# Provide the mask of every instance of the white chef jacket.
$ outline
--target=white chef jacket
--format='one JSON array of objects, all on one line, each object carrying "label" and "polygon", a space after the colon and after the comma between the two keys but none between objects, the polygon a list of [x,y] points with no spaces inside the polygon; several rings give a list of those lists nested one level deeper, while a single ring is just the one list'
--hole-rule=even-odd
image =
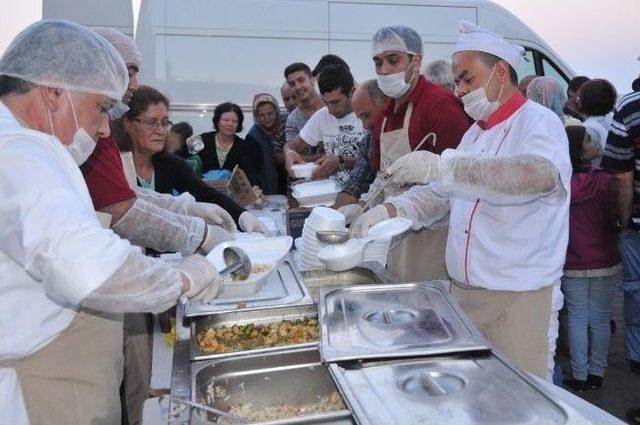
[{"label": "white chef jacket", "polygon": [[[69,326],[84,298],[98,287],[120,267],[133,248],[128,242],[119,238],[112,231],[101,228],[80,170],[59,140],[49,135],[22,127],[7,108],[0,101],[0,361],[24,357],[43,347]],[[13,423],[21,416],[20,389],[13,369],[0,367],[0,423]]]},{"label": "white chef jacket", "polygon": [[[417,227],[432,224],[435,214],[441,214],[448,202],[450,216],[446,256],[447,271],[452,278],[468,285],[497,290],[522,291],[535,290],[551,284],[562,276],[568,238],[571,166],[568,150],[568,140],[562,123],[553,112],[534,102],[528,100],[503,120],[484,130],[476,123],[465,133],[457,150],[469,155],[492,157],[508,157],[525,154],[539,155],[553,163],[558,171],[564,192],[518,204],[502,203],[498,204],[475,198],[469,194],[452,192],[439,183],[414,187],[403,195],[388,200],[400,210],[401,214],[412,219]],[[433,208],[439,201],[441,206]]]}]

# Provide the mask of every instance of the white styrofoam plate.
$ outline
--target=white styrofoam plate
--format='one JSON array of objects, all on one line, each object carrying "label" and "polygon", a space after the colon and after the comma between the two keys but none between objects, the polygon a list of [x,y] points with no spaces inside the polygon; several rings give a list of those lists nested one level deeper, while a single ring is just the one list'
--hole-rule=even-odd
[{"label": "white styrofoam plate", "polygon": [[225,298],[250,297],[259,291],[264,285],[271,274],[276,271],[278,267],[289,251],[293,242],[293,238],[289,236],[281,236],[268,238],[244,240],[237,240],[224,242],[218,245],[207,255],[207,258],[219,272],[226,267],[223,256],[223,249],[229,246],[237,247],[245,252],[253,265],[269,265],[268,270],[262,273],[253,273],[244,281],[233,281],[230,275],[224,279],[222,290],[217,299]]},{"label": "white styrofoam plate", "polygon": [[340,190],[335,182],[329,178],[325,180],[321,180],[298,184],[293,187],[292,196],[297,200],[301,207],[329,206],[333,204]]},{"label": "white styrofoam plate", "polygon": [[332,179],[325,179],[323,180],[317,180],[309,182],[301,183],[297,184],[293,186],[293,191],[301,196],[305,197],[331,193],[340,191],[337,185]]},{"label": "white styrofoam plate", "polygon": [[391,238],[400,234],[408,230],[412,224],[412,220],[402,217],[396,217],[387,219],[376,224],[369,229],[367,236],[377,239],[384,238]]},{"label": "white styrofoam plate", "polygon": [[335,192],[331,193],[312,196],[302,196],[293,191],[292,195],[297,201],[300,207],[311,208],[309,207],[325,206],[329,206],[334,204],[336,199],[339,192]]}]

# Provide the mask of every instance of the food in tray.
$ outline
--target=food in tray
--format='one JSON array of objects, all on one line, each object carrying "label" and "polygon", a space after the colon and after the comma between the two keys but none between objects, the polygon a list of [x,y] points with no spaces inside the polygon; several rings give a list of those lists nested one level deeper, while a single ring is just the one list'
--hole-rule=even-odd
[{"label": "food in tray", "polygon": [[[261,409],[256,407],[252,402],[241,403],[231,402],[226,410],[231,414],[247,420],[251,422],[261,422],[286,419],[327,412],[342,410],[346,408],[341,396],[338,392],[335,391],[321,396],[317,395],[318,402],[300,405],[295,405],[288,403],[283,403],[273,406],[268,406]],[[218,403],[227,402],[231,399],[225,388],[214,383],[210,383],[207,388],[206,399],[200,401],[213,407],[221,408]],[[218,417],[217,423],[224,424],[229,423],[236,423],[222,417]]]},{"label": "food in tray", "polygon": [[[262,274],[267,272],[271,269],[271,265],[267,264],[252,264],[251,270],[251,274]],[[243,281],[240,276],[234,273],[232,273],[232,281],[234,282],[238,282]]]},{"label": "food in tray", "polygon": [[268,264],[253,264],[252,267],[251,273],[260,274],[260,273],[264,273],[269,270],[271,266]]},{"label": "food in tray", "polygon": [[312,316],[299,319],[288,320],[267,324],[250,324],[214,327],[201,331],[197,336],[198,345],[202,351],[216,353],[224,353],[293,344],[313,342],[319,340],[318,320]]}]

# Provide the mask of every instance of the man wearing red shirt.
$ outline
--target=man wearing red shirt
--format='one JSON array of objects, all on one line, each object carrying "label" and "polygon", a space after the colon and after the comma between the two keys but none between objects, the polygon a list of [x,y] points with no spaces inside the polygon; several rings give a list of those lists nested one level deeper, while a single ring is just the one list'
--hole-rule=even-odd
[{"label": "man wearing red shirt", "polygon": [[[130,183],[126,176],[119,148],[113,133],[113,125],[109,137],[99,139],[90,157],[80,166],[95,208],[99,213],[103,225],[111,227],[118,235],[139,246],[153,249],[162,252],[179,252],[187,256],[199,249],[206,253],[220,242],[232,238],[230,232],[235,231],[236,226],[230,214],[213,204],[195,202],[194,198],[187,194],[175,197],[144,190],[135,190],[135,169]],[[126,314],[124,318],[124,377],[121,397],[123,404],[123,422],[132,425],[141,423],[142,405],[149,395],[151,364],[151,336],[148,329],[149,324],[144,314]],[[128,103],[138,85],[137,76],[140,60],[140,54],[133,41],[121,33],[112,29],[98,28],[96,32],[110,42],[122,56],[129,72],[129,86],[122,99],[123,103]],[[244,214],[250,214],[238,206],[237,210]]]},{"label": "man wearing red shirt", "polygon": [[[379,195],[383,184],[382,173],[397,159],[414,150],[426,150],[439,154],[446,149],[457,147],[462,137],[473,122],[464,111],[462,103],[450,90],[428,81],[419,72],[422,64],[423,44],[420,35],[413,29],[403,26],[382,27],[373,35],[372,52],[379,87],[385,95],[391,98],[385,105],[374,123],[371,150],[372,169],[379,171],[367,194],[362,195],[360,203],[340,208],[350,222],[361,213],[365,202],[378,203],[382,199],[370,199]],[[388,268],[402,279],[407,281],[442,278],[447,278],[444,259],[447,231],[447,226],[436,229],[410,233],[401,245],[391,251]],[[387,187],[381,195],[385,198],[399,193]],[[419,251],[422,261],[415,261],[415,255]]]}]

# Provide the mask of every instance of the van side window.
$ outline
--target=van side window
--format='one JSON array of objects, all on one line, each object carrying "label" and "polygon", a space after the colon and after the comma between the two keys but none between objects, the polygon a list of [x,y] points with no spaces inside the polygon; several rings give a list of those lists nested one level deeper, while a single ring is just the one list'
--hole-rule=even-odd
[{"label": "van side window", "polygon": [[543,72],[545,76],[549,76],[554,78],[560,83],[565,93],[568,87],[568,83],[566,79],[566,76],[557,69],[554,64],[548,61],[546,57],[542,57],[542,64]]},{"label": "van side window", "polygon": [[517,71],[518,78],[521,79],[529,75],[536,75],[535,65],[534,58],[534,54],[532,50],[527,49],[524,56],[519,65]]},{"label": "van side window", "polygon": [[529,47],[525,47],[525,60],[522,60],[517,71],[519,79],[521,79],[527,75],[549,76],[555,78],[566,92],[566,88],[567,90],[569,78],[550,60],[544,54],[537,50]]}]

